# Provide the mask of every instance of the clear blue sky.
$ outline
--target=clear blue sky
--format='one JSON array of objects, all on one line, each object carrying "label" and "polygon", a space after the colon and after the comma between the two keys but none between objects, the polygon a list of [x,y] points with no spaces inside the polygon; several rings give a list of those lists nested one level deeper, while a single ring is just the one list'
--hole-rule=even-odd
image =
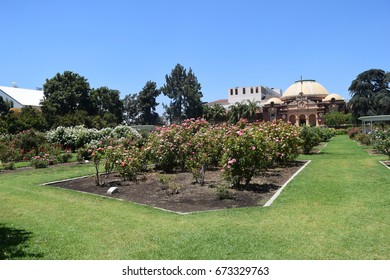
[{"label": "clear blue sky", "polygon": [[[348,86],[359,73],[375,67],[390,72],[390,0],[353,1],[333,0],[315,1],[247,0],[227,1],[200,0],[194,1],[120,0],[98,1],[69,0],[65,1],[45,0],[30,1],[14,0],[1,0],[1,4],[0,85],[9,86],[16,81],[19,87],[30,88],[40,87],[57,73],[69,70],[87,78],[92,88],[106,86],[120,91],[122,96],[140,91],[147,81],[151,80],[162,86],[165,81],[165,75],[170,73],[177,63],[193,70],[202,86],[205,101],[227,98],[227,92],[229,87],[263,85],[284,90],[302,75],[304,79],[316,79],[332,93],[338,93],[349,99]],[[163,97],[160,101],[168,102]]]}]

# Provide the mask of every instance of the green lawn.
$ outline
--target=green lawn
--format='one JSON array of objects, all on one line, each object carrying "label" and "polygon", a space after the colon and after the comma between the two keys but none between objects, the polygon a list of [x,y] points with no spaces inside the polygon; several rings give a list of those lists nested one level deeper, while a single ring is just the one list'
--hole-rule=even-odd
[{"label": "green lawn", "polygon": [[130,203],[51,187],[42,187],[40,183],[93,173],[93,165],[59,166],[38,170],[30,170],[12,174],[0,174],[0,258],[27,259],[390,259],[390,171],[378,162],[383,156],[372,156],[345,136],[335,136],[323,150],[321,154],[300,157],[313,160],[288,186],[270,207],[259,207],[180,215]]}]

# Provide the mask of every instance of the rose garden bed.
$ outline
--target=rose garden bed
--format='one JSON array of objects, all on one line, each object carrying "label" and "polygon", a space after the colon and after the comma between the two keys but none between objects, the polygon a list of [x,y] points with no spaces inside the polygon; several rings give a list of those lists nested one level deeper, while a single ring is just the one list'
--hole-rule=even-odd
[{"label": "rose garden bed", "polygon": [[[247,187],[243,187],[239,189],[230,189],[228,197],[222,200],[218,192],[218,186],[224,183],[222,176],[222,172],[218,170],[209,170],[206,172],[204,185],[195,184],[191,174],[187,172],[178,172],[170,174],[165,174],[157,172],[150,172],[138,177],[137,182],[122,181],[117,175],[113,174],[106,180],[106,184],[102,187],[95,186],[95,180],[94,176],[73,179],[46,184],[53,186],[130,201],[172,211],[183,213],[241,207],[263,206],[275,193],[282,186],[305,164],[305,161],[296,161],[290,164],[268,170],[253,178],[251,182]],[[174,188],[168,188],[161,183],[162,175],[170,180]],[[119,191],[110,195],[106,191],[113,186],[117,186]]]}]

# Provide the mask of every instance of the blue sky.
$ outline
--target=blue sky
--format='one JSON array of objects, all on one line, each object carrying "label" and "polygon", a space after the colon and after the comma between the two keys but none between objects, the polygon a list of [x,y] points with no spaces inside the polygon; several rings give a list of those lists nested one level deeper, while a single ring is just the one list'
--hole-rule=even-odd
[{"label": "blue sky", "polygon": [[[65,1],[47,0],[28,1],[16,0],[1,0],[0,5],[2,22],[0,52],[1,59],[0,76],[0,85],[9,86],[16,81],[19,87],[30,88],[40,87],[56,74],[69,70],[87,78],[92,88],[106,86],[120,91],[122,96],[140,91],[147,81],[151,80],[162,86],[165,81],[165,75],[170,73],[177,63],[193,70],[202,86],[205,102],[226,98],[229,87],[263,85],[284,90],[302,75],[304,79],[315,79],[327,88],[329,92],[349,98],[348,86],[359,73],[375,67],[390,72],[390,0],[360,1],[326,0],[322,1],[242,0],[233,1],[205,0],[190,1],[112,0],[108,1],[70,0]],[[160,102],[168,103],[166,98],[159,98]]]}]

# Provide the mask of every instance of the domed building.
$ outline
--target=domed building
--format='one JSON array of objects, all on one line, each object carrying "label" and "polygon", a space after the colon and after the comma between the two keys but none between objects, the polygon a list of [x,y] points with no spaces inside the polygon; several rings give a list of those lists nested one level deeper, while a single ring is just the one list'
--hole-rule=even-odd
[{"label": "domed building", "polygon": [[284,121],[289,122],[298,126],[305,125],[316,126],[320,126],[324,124],[323,114],[332,111],[344,111],[345,107],[345,101],[339,94],[330,94],[324,86],[314,80],[298,80],[286,89],[283,95],[279,98],[274,97],[267,100],[263,107],[263,120],[268,121],[272,121],[280,119]]}]

